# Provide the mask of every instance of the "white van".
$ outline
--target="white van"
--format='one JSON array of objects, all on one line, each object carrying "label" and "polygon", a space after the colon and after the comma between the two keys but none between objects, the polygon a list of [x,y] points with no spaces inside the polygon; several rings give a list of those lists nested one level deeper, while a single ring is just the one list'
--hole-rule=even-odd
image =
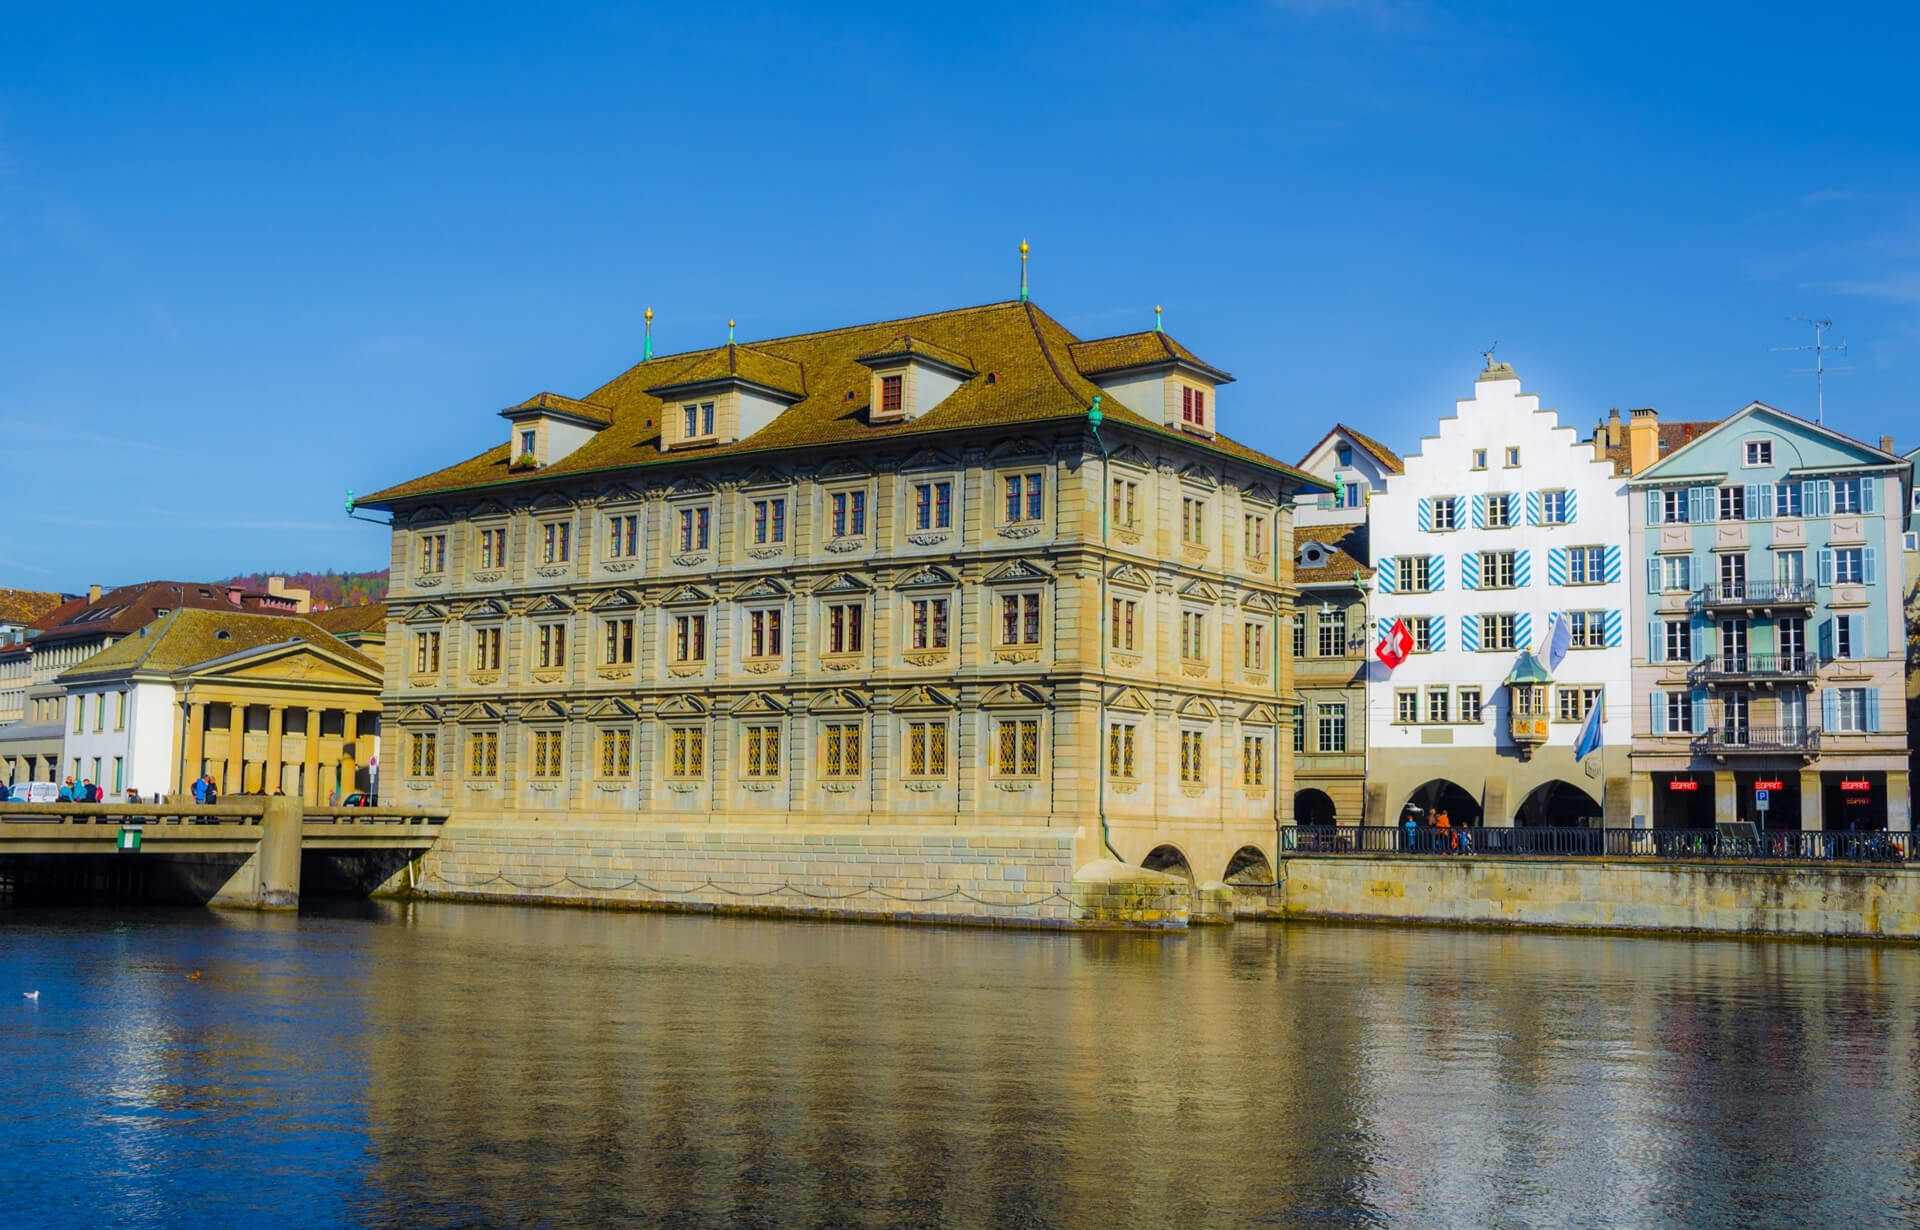
[{"label": "white van", "polygon": [[58,802],[59,784],[51,782],[25,782],[14,784],[10,789],[10,801],[16,803],[53,803]]}]

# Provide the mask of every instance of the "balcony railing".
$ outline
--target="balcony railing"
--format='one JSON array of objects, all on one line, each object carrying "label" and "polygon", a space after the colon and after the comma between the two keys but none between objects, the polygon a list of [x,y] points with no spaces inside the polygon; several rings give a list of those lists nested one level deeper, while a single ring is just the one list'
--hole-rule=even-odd
[{"label": "balcony railing", "polygon": [[1744,681],[1811,680],[1817,673],[1820,663],[1816,655],[1801,653],[1744,653],[1738,654],[1721,653],[1708,656],[1693,665],[1688,675],[1695,682]]},{"label": "balcony railing", "polygon": [[1285,856],[1394,854],[1456,856],[1497,855],[1506,856],[1790,860],[1903,862],[1920,854],[1915,835],[1903,832],[1763,829],[1731,824],[1724,829],[1641,829],[1566,827],[1541,828],[1336,826],[1288,826],[1281,829],[1281,851]]},{"label": "balcony railing", "polygon": [[1820,733],[1818,729],[1792,727],[1776,728],[1747,726],[1732,728],[1723,727],[1708,731],[1692,740],[1692,750],[1697,754],[1721,757],[1732,755],[1788,755],[1817,756],[1820,746]]},{"label": "balcony railing", "polygon": [[1815,603],[1814,585],[1803,582],[1750,581],[1735,583],[1706,585],[1695,593],[1694,605],[1706,609],[1767,607],[1812,607]]}]

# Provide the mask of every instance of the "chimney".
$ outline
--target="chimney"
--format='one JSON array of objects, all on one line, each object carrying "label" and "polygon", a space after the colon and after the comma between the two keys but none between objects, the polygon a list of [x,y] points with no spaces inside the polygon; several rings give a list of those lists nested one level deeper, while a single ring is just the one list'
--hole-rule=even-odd
[{"label": "chimney", "polygon": [[88,605],[90,606],[98,603],[102,595],[102,587],[98,584],[90,584],[88,592]]},{"label": "chimney", "polygon": [[1629,473],[1636,475],[1659,460],[1659,423],[1656,409],[1649,407],[1630,410],[1627,428],[1627,440],[1629,460]]},{"label": "chimney", "polygon": [[291,602],[294,612],[301,614],[309,613],[311,605],[311,592],[307,589],[287,586],[285,577],[276,575],[267,577],[268,595]]},{"label": "chimney", "polygon": [[1894,436],[1883,434],[1880,438],[1879,445],[1880,451],[1890,454],[1894,453]]}]

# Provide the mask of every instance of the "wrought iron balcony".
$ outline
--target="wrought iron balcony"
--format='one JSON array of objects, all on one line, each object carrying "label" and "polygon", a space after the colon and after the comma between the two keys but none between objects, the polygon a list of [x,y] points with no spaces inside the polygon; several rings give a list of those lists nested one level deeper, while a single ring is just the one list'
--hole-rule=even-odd
[{"label": "wrought iron balcony", "polygon": [[1802,653],[1750,653],[1738,654],[1720,653],[1711,655],[1693,664],[1688,674],[1691,681],[1708,685],[1733,682],[1750,683],[1811,682],[1821,665],[1816,655]]},{"label": "wrought iron balcony", "polygon": [[1697,609],[1718,610],[1768,608],[1812,608],[1815,604],[1815,592],[1813,584],[1802,582],[1749,581],[1737,583],[1705,585],[1694,594],[1693,604]]},{"label": "wrought iron balcony", "polygon": [[1811,759],[1818,756],[1820,745],[1820,730],[1811,728],[1797,727],[1776,728],[1747,726],[1734,728],[1723,727],[1710,730],[1694,739],[1691,745],[1693,753],[1723,759],[1732,756],[1799,756]]}]

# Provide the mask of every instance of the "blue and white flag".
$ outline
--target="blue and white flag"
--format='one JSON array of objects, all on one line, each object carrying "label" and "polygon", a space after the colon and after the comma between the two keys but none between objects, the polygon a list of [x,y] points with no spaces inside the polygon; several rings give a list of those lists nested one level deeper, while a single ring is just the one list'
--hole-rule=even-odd
[{"label": "blue and white flag", "polygon": [[1604,693],[1596,698],[1587,718],[1579,733],[1574,750],[1576,761],[1582,760],[1603,747],[1602,725],[1603,719]]},{"label": "blue and white flag", "polygon": [[1566,656],[1571,647],[1571,635],[1570,622],[1564,612],[1555,613],[1546,638],[1545,655],[1547,668],[1550,672],[1556,671]]}]

